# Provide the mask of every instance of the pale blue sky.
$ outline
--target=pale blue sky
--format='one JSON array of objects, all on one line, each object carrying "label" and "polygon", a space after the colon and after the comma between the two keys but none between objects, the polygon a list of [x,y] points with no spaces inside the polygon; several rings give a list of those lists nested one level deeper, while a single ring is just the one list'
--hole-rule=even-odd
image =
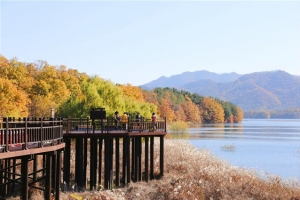
[{"label": "pale blue sky", "polygon": [[300,1],[251,1],[247,2],[229,1],[191,1],[187,2],[171,1],[67,1],[1,1],[1,36],[0,53],[8,59],[16,57],[23,62],[35,62],[39,60],[47,61],[51,65],[63,65],[91,75],[98,75],[103,78],[118,83],[130,83],[134,85],[144,84],[163,76],[167,77],[189,71],[207,70],[211,72],[222,73],[235,72],[241,74],[263,71],[278,70],[284,70],[290,74],[300,75]]}]

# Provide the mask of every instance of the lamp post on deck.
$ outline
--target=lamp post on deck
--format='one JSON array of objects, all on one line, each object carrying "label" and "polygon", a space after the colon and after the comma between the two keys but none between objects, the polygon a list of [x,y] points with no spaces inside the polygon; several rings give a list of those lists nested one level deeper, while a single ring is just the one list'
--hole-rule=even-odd
[{"label": "lamp post on deck", "polygon": [[51,108],[50,117],[52,118],[56,117],[55,116],[54,108]]}]

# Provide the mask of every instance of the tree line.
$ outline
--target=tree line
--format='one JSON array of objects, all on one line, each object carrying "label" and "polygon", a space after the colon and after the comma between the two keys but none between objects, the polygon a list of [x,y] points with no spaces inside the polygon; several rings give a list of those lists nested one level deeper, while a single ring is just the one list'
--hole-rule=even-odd
[{"label": "tree line", "polygon": [[185,91],[172,88],[156,88],[153,90],[144,90],[139,87],[128,84],[116,84],[108,80],[103,79],[98,76],[90,76],[77,70],[68,68],[64,65],[56,66],[51,65],[44,61],[38,61],[35,63],[27,63],[21,62],[16,58],[8,60],[0,54],[0,116],[21,117],[44,117],[50,115],[50,111],[53,107],[56,112],[56,116],[63,117],[88,117],[91,108],[104,107],[108,116],[112,116],[115,111],[119,111],[119,113],[128,112],[133,116],[139,111],[143,117],[150,118],[154,111],[159,117],[167,117],[168,122],[179,121],[209,123],[238,122],[243,119],[243,111],[237,106],[232,103],[209,97],[202,96]]}]

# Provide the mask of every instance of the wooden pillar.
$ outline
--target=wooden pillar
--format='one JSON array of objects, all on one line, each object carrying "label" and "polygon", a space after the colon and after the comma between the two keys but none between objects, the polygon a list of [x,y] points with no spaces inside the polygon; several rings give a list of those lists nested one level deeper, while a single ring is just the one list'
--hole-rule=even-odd
[{"label": "wooden pillar", "polygon": [[135,150],[134,148],[135,152],[135,166],[134,181],[140,181],[141,179],[141,138],[142,137],[138,136],[136,137],[135,138]]},{"label": "wooden pillar", "polygon": [[21,160],[21,183],[22,181],[21,188],[21,192],[22,200],[28,200],[28,163],[29,157],[25,156],[23,156]]},{"label": "wooden pillar", "polygon": [[52,183],[51,188],[55,189],[56,187],[56,183],[55,179],[56,181],[57,169],[57,151],[55,151],[54,153],[53,151],[52,162],[51,177],[51,181],[52,179],[51,183],[51,185]]},{"label": "wooden pillar", "polygon": [[51,198],[51,176],[52,160],[52,152],[46,155],[46,168],[45,185],[45,191],[44,196],[45,200],[50,200]]},{"label": "wooden pillar", "polygon": [[110,146],[111,150],[110,155],[110,159],[111,161],[109,165],[110,169],[109,167],[110,172],[109,170],[110,174],[109,180],[110,182],[110,188],[108,189],[112,189],[113,183],[113,156],[114,152],[113,143],[114,142],[112,137],[111,139],[110,137]]},{"label": "wooden pillar", "polygon": [[120,138],[118,137],[116,137],[115,146],[116,150],[115,148],[115,167],[116,175],[115,184],[117,187],[120,186],[120,157],[119,142]]},{"label": "wooden pillar", "polygon": [[136,170],[135,163],[135,157],[136,159],[135,154],[135,148],[136,142],[135,137],[132,137],[131,139],[132,143],[131,148],[131,178],[134,182],[135,180],[135,168]]},{"label": "wooden pillar", "polygon": [[83,173],[83,163],[84,165],[83,158],[83,138],[76,138],[76,149],[75,171],[75,180],[79,190],[83,190],[81,189],[85,188],[85,183],[83,181],[83,176],[87,176],[84,174]]},{"label": "wooden pillar", "polygon": [[150,136],[150,179],[154,179],[154,136]]},{"label": "wooden pillar", "polygon": [[[13,167],[12,165],[13,169],[12,167],[13,173],[13,180],[17,179],[16,178],[16,160],[14,157],[13,162]],[[13,181],[12,186],[12,191],[15,191],[15,185],[16,187],[15,181]]]},{"label": "wooden pillar", "polygon": [[94,190],[96,186],[96,170],[95,163],[97,166],[97,139],[95,138],[91,138],[90,141],[90,190]]},{"label": "wooden pillar", "polygon": [[60,188],[61,172],[61,151],[60,149],[57,153],[56,158],[57,158],[56,165],[57,166],[56,171],[57,171],[56,176],[54,180],[56,182],[55,187],[56,185],[55,190],[55,199],[58,200],[60,199]]},{"label": "wooden pillar", "polygon": [[160,176],[162,177],[164,173],[164,136],[160,136]]},{"label": "wooden pillar", "polygon": [[[43,159],[43,169],[47,168],[46,167],[46,155],[44,154],[42,155]],[[43,170],[43,177],[46,176],[46,172],[47,171]]]},{"label": "wooden pillar", "polygon": [[12,183],[10,181],[12,178],[12,167],[11,169],[12,163],[11,165],[12,159],[8,158],[10,159],[7,159],[7,166],[6,171],[8,172],[6,177],[8,178],[7,181],[8,185],[7,183],[7,193],[11,193],[12,189]]},{"label": "wooden pillar", "polygon": [[85,136],[84,141],[84,149],[83,147],[84,153],[84,157],[83,164],[84,162],[83,170],[84,178],[83,176],[83,181],[85,184],[85,188],[86,186],[87,178],[86,173],[87,175],[87,158],[88,160],[87,155],[88,148],[87,145],[87,139]]},{"label": "wooden pillar", "polygon": [[37,179],[37,172],[36,174],[37,168],[37,161],[38,157],[35,153],[34,155],[33,158],[34,156],[33,163],[33,181],[36,181]]},{"label": "wooden pillar", "polygon": [[69,138],[65,138],[64,141],[65,142],[64,157],[63,174],[63,178],[64,182],[67,186],[68,188],[70,185],[70,163],[71,161],[70,154],[71,140]]},{"label": "wooden pillar", "polygon": [[112,142],[113,144],[113,139],[110,137],[106,137],[105,140],[105,174],[105,181],[104,185],[105,189],[112,189],[112,175],[113,155],[113,147]]},{"label": "wooden pillar", "polygon": [[127,161],[127,137],[123,137],[123,159],[122,164],[123,162],[122,171],[122,183],[124,186],[127,182],[127,166],[128,168]]},{"label": "wooden pillar", "polygon": [[98,176],[98,185],[102,185],[102,152],[103,148],[102,150],[103,146],[102,148],[103,144],[103,138],[99,138],[99,155],[98,153],[99,157],[99,159],[98,163],[99,161]]},{"label": "wooden pillar", "polygon": [[139,146],[138,150],[139,156],[138,165],[139,163],[139,168],[138,181],[141,181],[142,179],[142,137],[139,136],[138,138],[139,142]]},{"label": "wooden pillar", "polygon": [[4,165],[3,167],[4,160],[1,160],[0,158],[0,194],[4,194],[4,186],[2,185],[4,182],[4,177],[6,176],[3,176],[3,173],[5,173],[1,170],[4,170]]},{"label": "wooden pillar", "polygon": [[130,137],[128,137],[127,140],[127,151],[126,149],[127,157],[126,155],[127,159],[127,163],[126,161],[127,165],[127,183],[130,183],[131,182],[131,178],[130,163],[130,154],[131,156],[130,151]]},{"label": "wooden pillar", "polygon": [[149,178],[149,143],[148,145],[149,141],[149,136],[145,136],[145,181],[148,182]]},{"label": "wooden pillar", "polygon": [[5,184],[3,190],[4,188],[4,196],[6,196],[8,191],[8,184],[7,184],[9,180],[9,172],[8,174],[9,170],[9,163],[10,159],[5,159],[4,168],[5,168],[4,177],[4,182]]}]

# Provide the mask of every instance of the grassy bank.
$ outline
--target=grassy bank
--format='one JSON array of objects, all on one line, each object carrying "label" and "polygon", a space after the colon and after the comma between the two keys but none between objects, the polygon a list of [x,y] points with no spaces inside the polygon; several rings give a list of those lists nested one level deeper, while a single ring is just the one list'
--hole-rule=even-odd
[{"label": "grassy bank", "polygon": [[[158,180],[149,181],[148,183],[144,182],[132,183],[125,188],[115,189],[111,191],[89,191],[81,193],[61,193],[61,199],[79,199],[80,196],[83,199],[131,199],[129,200],[150,199],[156,200],[163,199],[185,199],[189,200],[214,199],[268,199],[272,199],[293,200],[300,199],[300,186],[299,182],[288,180],[283,181],[277,176],[270,176],[266,179],[261,178],[255,171],[251,171],[244,169],[231,166],[226,162],[216,158],[206,150],[199,150],[189,144],[188,141],[165,139],[165,168],[164,177]],[[159,157],[155,157],[155,161],[156,171],[159,172]],[[158,146],[155,146],[155,155],[159,155],[158,150]],[[74,198],[69,198],[75,194]],[[37,199],[42,199],[36,195]]]}]

